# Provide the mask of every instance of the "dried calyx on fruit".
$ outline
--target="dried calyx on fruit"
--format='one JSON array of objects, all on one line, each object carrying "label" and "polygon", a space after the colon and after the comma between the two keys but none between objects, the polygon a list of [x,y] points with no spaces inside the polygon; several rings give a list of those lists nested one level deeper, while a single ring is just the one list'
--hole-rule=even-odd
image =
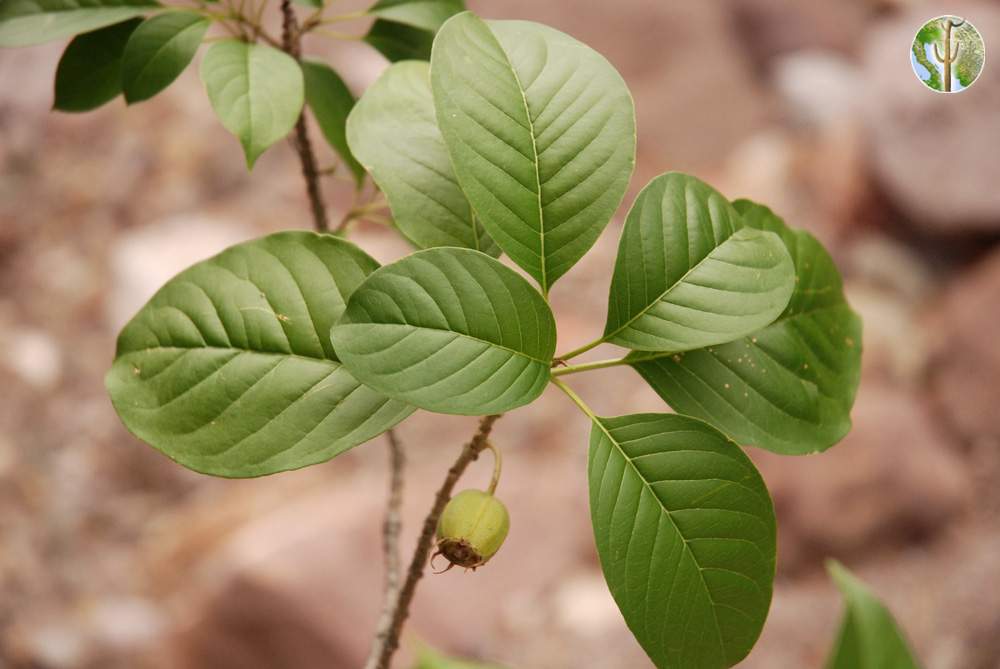
[{"label": "dried calyx on fruit", "polygon": [[447,571],[456,565],[474,570],[488,561],[499,549],[506,537],[509,529],[509,516],[505,506],[494,494],[500,475],[502,463],[500,453],[492,444],[487,444],[487,448],[494,454],[494,472],[488,490],[466,489],[453,496],[443,510],[437,526],[437,550],[432,558],[442,555],[451,563],[443,571]]}]

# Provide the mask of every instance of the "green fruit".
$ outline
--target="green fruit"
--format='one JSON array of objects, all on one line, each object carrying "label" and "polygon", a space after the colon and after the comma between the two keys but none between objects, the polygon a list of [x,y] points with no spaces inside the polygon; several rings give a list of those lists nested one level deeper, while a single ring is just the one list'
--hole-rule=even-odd
[{"label": "green fruit", "polygon": [[437,527],[437,554],[443,555],[450,563],[448,569],[455,565],[474,569],[486,563],[499,549],[506,537],[509,529],[509,516],[505,505],[490,493],[474,489],[467,489],[453,496],[443,511]]}]

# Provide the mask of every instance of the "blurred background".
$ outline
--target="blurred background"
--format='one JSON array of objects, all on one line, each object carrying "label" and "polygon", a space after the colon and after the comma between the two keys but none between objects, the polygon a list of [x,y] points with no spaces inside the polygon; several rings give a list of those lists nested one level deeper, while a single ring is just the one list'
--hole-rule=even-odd
[{"label": "blurred background", "polygon": [[[788,458],[752,451],[775,500],[779,524],[779,561],[773,606],[760,643],[741,667],[820,667],[832,643],[841,604],[822,567],[829,555],[855,569],[891,607],[928,669],[1000,668],[1000,136],[1000,2],[730,0],[726,2],[481,0],[470,5],[486,17],[541,20],[590,44],[620,69],[635,95],[639,133],[638,166],[627,203],[648,179],[666,170],[692,171],[731,197],[757,198],[828,245],[846,278],[849,300],[864,317],[864,369],[850,436],[824,455]],[[380,525],[386,483],[386,446],[380,438],[325,465],[257,480],[217,480],[184,470],[130,436],[116,418],[102,385],[120,325],[173,273],[234,243],[275,230],[311,226],[296,158],[286,142],[276,146],[247,174],[239,145],[214,118],[194,67],[153,101],[126,110],[121,100],[83,116],[51,113],[53,74],[63,45],[0,51],[0,667],[15,669],[357,668],[367,650],[381,598]],[[538,402],[504,417],[493,434],[507,456],[500,492],[513,514],[510,539],[490,565],[474,574],[457,570],[422,581],[398,666],[406,666],[418,638],[450,652],[528,669],[648,667],[603,585],[590,530],[585,478],[588,423],[565,398],[551,388]],[[964,16],[981,31],[988,51],[984,71],[970,90],[948,96],[929,92],[910,71],[909,43],[925,20],[944,13]],[[417,413],[399,428],[409,461],[405,503],[405,557],[445,470],[474,428],[474,419]],[[552,292],[564,351],[600,333],[623,207],[597,245]],[[602,414],[664,410],[661,402],[631,371],[618,369],[573,378],[578,391]],[[315,41],[306,51],[327,56],[359,94],[387,63],[362,44]],[[355,239],[383,263],[408,252],[394,232],[374,226],[358,228]],[[332,180],[323,186],[334,215],[349,206],[349,192]],[[474,464],[459,487],[486,484],[490,464]]]}]

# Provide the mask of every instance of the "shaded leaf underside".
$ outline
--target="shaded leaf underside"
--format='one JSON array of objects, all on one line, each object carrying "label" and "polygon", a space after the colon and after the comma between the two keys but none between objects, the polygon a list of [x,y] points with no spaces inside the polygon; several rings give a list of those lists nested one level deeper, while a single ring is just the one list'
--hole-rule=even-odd
[{"label": "shaded leaf underside", "polygon": [[333,330],[334,345],[354,374],[368,385],[398,399],[432,411],[473,415],[502,412],[532,401],[545,389],[555,345],[555,322],[545,301],[520,275],[483,253],[455,247],[419,251],[374,273],[352,297],[344,316]]},{"label": "shaded leaf underside", "polygon": [[543,293],[587,252],[609,221],[621,200],[634,165],[635,131],[632,99],[621,77],[602,56],[568,36],[539,24],[519,21],[482,21],[468,13],[449,19],[435,40],[431,69],[437,117],[460,182],[481,221],[503,250],[540,283]]},{"label": "shaded leaf underside", "polygon": [[324,461],[394,425],[413,410],[360,384],[337,359],[327,335],[351,292],[377,264],[353,245],[331,237],[296,232],[282,233],[236,246],[189,269],[168,282],[123,330],[119,338],[118,355],[106,381],[116,409],[131,431],[178,462],[202,472],[226,476],[256,476]]}]

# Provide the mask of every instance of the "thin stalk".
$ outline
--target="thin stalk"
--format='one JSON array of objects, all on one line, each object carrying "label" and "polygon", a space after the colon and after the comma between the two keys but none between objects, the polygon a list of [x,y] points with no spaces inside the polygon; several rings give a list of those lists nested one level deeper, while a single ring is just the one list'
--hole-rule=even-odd
[{"label": "thin stalk", "polygon": [[[390,429],[387,433],[389,449],[389,467],[390,471],[387,506],[383,523],[383,558],[385,565],[385,573],[383,606],[373,643],[373,650],[386,640],[391,632],[393,621],[393,613],[400,595],[400,571],[401,565],[399,543],[401,528],[401,511],[403,496],[405,457],[401,444],[394,430]],[[378,658],[373,654],[364,665],[366,669],[374,669]]]},{"label": "thin stalk", "polygon": [[[329,221],[320,188],[320,178],[315,154],[309,137],[304,108],[296,122],[294,144],[300,160],[302,173],[311,210],[314,226],[318,232],[327,232],[329,228]],[[297,60],[301,60],[301,33],[298,28],[296,16],[289,0],[281,0],[281,9],[283,17],[282,49]]]},{"label": "thin stalk", "polygon": [[557,355],[555,359],[559,361],[564,361],[569,360],[589,351],[603,343],[606,340],[602,337],[569,352],[561,355]]},{"label": "thin stalk", "polygon": [[553,377],[555,377],[593,370],[628,364],[628,361],[624,358],[619,358],[615,359],[609,359],[575,365],[569,365],[553,369],[551,373]]},{"label": "thin stalk", "polygon": [[494,459],[494,467],[492,476],[487,491],[490,495],[493,495],[498,485],[502,470],[502,458],[501,451],[491,442],[487,442],[487,448],[493,453]]},{"label": "thin stalk", "polygon": [[262,31],[263,15],[269,0],[260,0],[260,1],[254,13],[253,20],[254,24],[257,28],[259,35]]},{"label": "thin stalk", "polygon": [[365,18],[372,16],[365,10],[351,12],[329,17],[323,17],[325,7],[318,10],[311,15],[303,22],[302,27],[303,32],[310,32],[322,25],[327,25]]},{"label": "thin stalk", "polygon": [[602,360],[574,365],[567,365],[562,367],[554,368],[551,372],[551,376],[556,377],[599,369],[644,362],[670,356],[680,355],[672,352],[651,352],[644,355],[628,356],[620,358]]},{"label": "thin stalk", "polygon": [[597,416],[589,406],[568,386],[564,382],[552,377],[551,382],[567,395],[581,410],[585,414],[594,422],[597,422]]}]

